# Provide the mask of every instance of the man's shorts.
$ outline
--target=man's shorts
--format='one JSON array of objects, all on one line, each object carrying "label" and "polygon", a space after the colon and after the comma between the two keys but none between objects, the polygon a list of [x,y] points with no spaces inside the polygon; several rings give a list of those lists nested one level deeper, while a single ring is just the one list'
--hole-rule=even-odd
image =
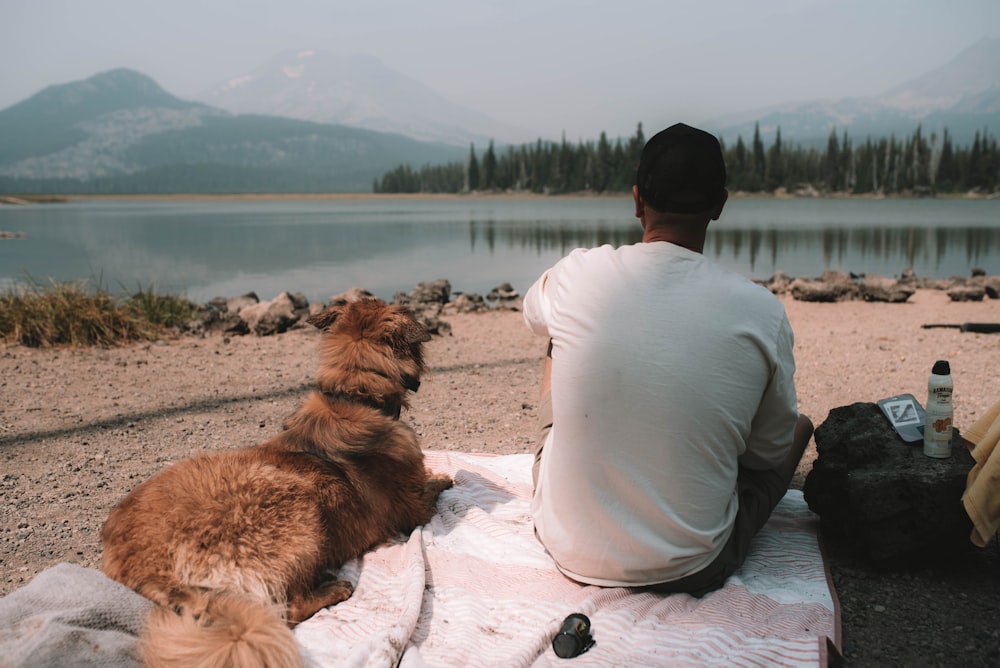
[{"label": "man's shorts", "polygon": [[667,593],[684,592],[699,597],[722,587],[728,577],[742,565],[749,551],[751,541],[765,524],[774,509],[786,493],[788,484],[776,470],[756,471],[740,467],[737,483],[739,506],[732,533],[717,558],[700,571],[677,580],[649,586],[650,590]]},{"label": "man's shorts", "polygon": [[551,393],[546,391],[540,400],[538,420],[539,428],[539,434],[534,453],[534,461],[532,471],[532,476],[533,488],[537,486],[537,481],[541,458],[541,452],[545,442],[552,427],[553,419],[553,413]]},{"label": "man's shorts", "polygon": [[[699,597],[723,586],[725,580],[743,564],[748,553],[752,539],[766,523],[772,512],[787,491],[788,482],[774,470],[751,470],[740,466],[737,483],[739,506],[732,533],[717,558],[701,571],[674,581],[648,586],[651,591],[669,593],[684,592]],[[551,393],[545,393],[539,404],[539,435],[535,449],[532,473],[533,487],[537,482],[542,449],[553,424]]]}]

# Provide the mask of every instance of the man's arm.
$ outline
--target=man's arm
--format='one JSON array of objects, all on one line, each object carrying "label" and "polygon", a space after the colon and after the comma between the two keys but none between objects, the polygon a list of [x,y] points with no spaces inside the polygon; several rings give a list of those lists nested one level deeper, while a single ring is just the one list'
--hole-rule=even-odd
[{"label": "man's arm", "polygon": [[779,467],[796,447],[796,432],[799,418],[796,391],[794,382],[795,364],[793,353],[794,336],[787,318],[783,318],[773,345],[772,358],[773,370],[753,418],[745,452],[740,458],[740,465],[753,470],[765,470]]},{"label": "man's arm", "polygon": [[550,320],[550,306],[546,290],[550,269],[545,272],[527,291],[522,302],[522,315],[526,324],[535,334],[549,337],[548,324]]}]

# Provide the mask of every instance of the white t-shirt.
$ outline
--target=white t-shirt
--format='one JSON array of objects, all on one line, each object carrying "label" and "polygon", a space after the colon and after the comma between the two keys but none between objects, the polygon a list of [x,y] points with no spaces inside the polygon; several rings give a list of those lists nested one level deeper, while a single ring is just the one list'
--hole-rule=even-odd
[{"label": "white t-shirt", "polygon": [[782,304],[766,289],[692,251],[667,242],[574,250],[550,269],[525,293],[523,315],[533,332],[552,339],[552,391],[554,423],[544,447],[532,508],[537,534],[562,571],[574,580],[603,586],[635,586],[672,581],[703,569],[719,554],[731,532],[738,505],[735,489],[739,463],[756,470],[778,466],[790,449],[798,413],[794,384],[793,334]]}]

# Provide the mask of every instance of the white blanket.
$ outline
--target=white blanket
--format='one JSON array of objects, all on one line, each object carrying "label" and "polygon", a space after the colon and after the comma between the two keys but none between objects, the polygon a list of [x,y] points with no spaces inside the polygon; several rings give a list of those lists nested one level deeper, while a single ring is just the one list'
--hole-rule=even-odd
[{"label": "white blanket", "polygon": [[[818,521],[797,491],[789,491],[756,541],[745,565],[719,590],[699,600],[684,594],[661,595],[624,588],[602,588],[577,584],[562,576],[534,536],[529,512],[531,455],[494,456],[428,451],[427,466],[453,476],[456,485],[442,494],[434,520],[396,543],[381,547],[344,566],[340,576],[357,584],[349,600],[322,611],[297,627],[295,633],[310,666],[329,666],[591,666],[826,665],[828,644],[839,647],[839,613],[817,538]],[[94,570],[63,563],[40,573],[27,585],[0,600],[0,666],[135,666],[137,634],[151,605],[147,600]],[[550,644],[564,617],[578,611],[590,617],[595,646],[572,660],[557,658]]]},{"label": "white blanket", "polygon": [[[322,611],[297,627],[295,633],[308,659],[316,666],[489,666],[826,665],[828,641],[839,647],[839,620],[835,599],[817,537],[818,523],[798,491],[789,491],[756,541],[744,567],[730,578],[722,589],[699,599],[683,594],[661,595],[624,588],[603,588],[577,584],[562,576],[535,537],[529,511],[531,455],[493,456],[431,451],[426,454],[429,468],[453,475],[456,485],[442,494],[433,522],[414,531],[405,542],[382,547],[345,566],[340,575],[356,583],[357,589],[349,600]],[[590,618],[595,646],[569,663],[555,655],[550,644],[564,618],[577,611]]]}]

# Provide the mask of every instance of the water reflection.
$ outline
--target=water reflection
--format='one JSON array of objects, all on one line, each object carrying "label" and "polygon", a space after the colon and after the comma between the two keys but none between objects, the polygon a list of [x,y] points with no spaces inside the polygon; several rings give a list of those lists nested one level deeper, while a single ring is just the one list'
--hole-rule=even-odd
[{"label": "water reflection", "polygon": [[[720,226],[709,229],[705,253],[720,262],[755,277],[768,277],[779,270],[795,275],[817,275],[827,269],[870,274],[897,275],[904,269],[913,269],[918,275],[932,277],[967,276],[973,267],[985,268],[992,273],[1000,272],[1000,228],[969,227],[925,228],[921,227],[788,229],[734,229]],[[609,244],[617,247],[641,241],[642,233],[638,226],[608,225],[584,226],[543,221],[523,221],[516,225],[473,220],[468,223],[470,247],[474,253],[483,241],[491,254],[499,243],[508,247],[562,256],[575,248]]]},{"label": "water reflection", "polygon": [[[521,200],[452,199],[440,200],[277,201],[271,202],[108,201],[32,207],[0,207],[0,230],[23,232],[24,238],[0,240],[0,286],[30,275],[38,279],[71,280],[99,276],[110,289],[140,285],[205,299],[253,290],[266,299],[283,290],[301,291],[314,300],[351,287],[363,287],[387,299],[421,281],[448,278],[456,289],[484,293],[504,281],[523,291],[540,273],[574,248],[638,243],[642,234],[628,199],[596,198]],[[779,270],[793,276],[816,276],[828,269],[891,276],[910,268],[920,277],[968,276],[973,266],[1000,275],[1000,203],[985,201],[803,201],[735,200],[709,229],[705,255],[744,275],[765,280]]]},{"label": "water reflection", "polygon": [[991,266],[997,272],[997,258],[1000,253],[1000,229],[954,227],[933,229],[910,227],[894,228],[797,230],[721,229],[710,230],[706,251],[721,261],[727,259],[736,265],[745,266],[752,275],[781,268],[781,263],[799,265],[798,258],[820,258],[822,269],[837,269],[859,273],[897,273],[910,267],[922,276],[968,275],[971,268]]},{"label": "water reflection", "polygon": [[470,249],[475,253],[479,238],[484,236],[489,252],[495,252],[498,237],[506,247],[547,253],[555,252],[562,256],[576,248],[598,246],[608,244],[618,247],[641,241],[642,233],[638,226],[626,227],[609,225],[581,226],[566,222],[530,221],[516,225],[501,224],[494,221],[478,222],[473,220],[469,222]]}]

